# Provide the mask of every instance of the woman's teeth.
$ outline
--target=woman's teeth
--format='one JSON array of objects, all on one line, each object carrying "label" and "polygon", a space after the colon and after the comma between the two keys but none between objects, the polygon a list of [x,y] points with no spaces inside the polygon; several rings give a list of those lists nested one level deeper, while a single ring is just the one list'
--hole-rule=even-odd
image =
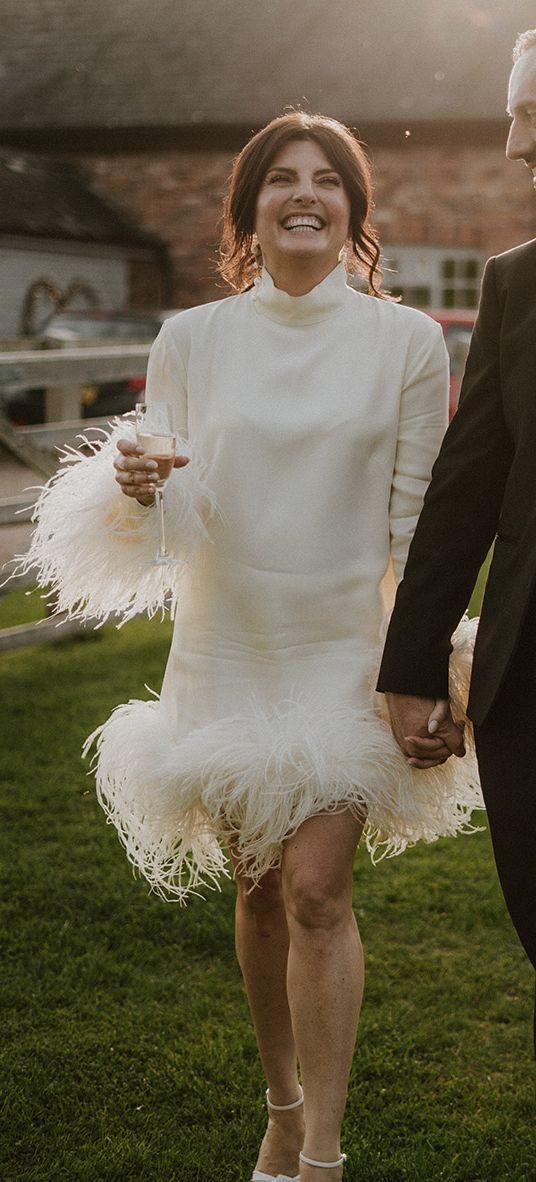
[{"label": "woman's teeth", "polygon": [[318,218],[312,216],[308,217],[303,216],[287,218],[283,224],[285,229],[295,232],[312,231],[318,231],[322,229],[324,223]]}]

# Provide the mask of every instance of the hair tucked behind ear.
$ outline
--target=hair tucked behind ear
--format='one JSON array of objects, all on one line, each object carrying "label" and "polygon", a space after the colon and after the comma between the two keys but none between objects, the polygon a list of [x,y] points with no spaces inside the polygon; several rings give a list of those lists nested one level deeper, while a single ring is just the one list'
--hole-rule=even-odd
[{"label": "hair tucked behind ear", "polygon": [[260,259],[254,238],[257,197],[266,172],[279,151],[288,143],[295,140],[311,140],[319,146],[341,178],[350,201],[350,219],[349,238],[344,260],[348,272],[361,274],[367,279],[369,293],[384,299],[392,298],[380,290],[381,285],[380,250],[376,232],[371,222],[372,202],[371,170],[365,151],[349,129],[336,120],[321,115],[295,111],[276,118],[252,137],[234,160],[223,210],[223,231],[220,246],[219,272],[235,291],[242,291],[251,285],[258,271]]}]

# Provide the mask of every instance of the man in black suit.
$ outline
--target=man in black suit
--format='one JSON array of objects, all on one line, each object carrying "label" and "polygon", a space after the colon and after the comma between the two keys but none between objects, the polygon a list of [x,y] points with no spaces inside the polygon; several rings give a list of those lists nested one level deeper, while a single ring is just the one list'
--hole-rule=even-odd
[{"label": "man in black suit", "polygon": [[[536,244],[536,239],[489,260],[483,278],[480,306],[467,363],[459,407],[444,440],[413,541],[388,632],[377,689],[386,694],[394,735],[413,767],[429,767],[463,751],[463,731],[452,719],[447,699],[450,638],[467,605],[479,569],[492,542],[496,538],[475,647],[468,713],[474,724],[477,755],[498,872],[511,917],[531,961],[536,967]],[[508,97],[511,120],[506,156],[526,162],[536,189],[536,31],[521,34],[516,44]]]}]

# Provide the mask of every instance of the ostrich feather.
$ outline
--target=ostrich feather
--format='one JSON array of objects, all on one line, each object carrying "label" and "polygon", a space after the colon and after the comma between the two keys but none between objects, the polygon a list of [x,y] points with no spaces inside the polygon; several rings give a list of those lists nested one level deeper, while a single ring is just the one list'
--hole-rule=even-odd
[{"label": "ostrich feather", "polygon": [[[105,622],[111,616],[120,616],[123,623],[142,611],[150,616],[169,607],[173,617],[180,589],[182,566],[152,566],[158,543],[158,517],[153,507],[144,507],[121,493],[114,477],[113,459],[119,437],[134,438],[133,424],[117,419],[103,438],[90,439],[81,435],[82,449],[67,447],[61,454],[60,468],[42,489],[32,516],[36,525],[28,552],[20,556],[13,576],[33,572],[39,584],[45,586],[56,613],[66,613],[67,618]],[[165,491],[166,533],[170,553],[180,558],[186,557],[196,543],[208,538],[206,523],[215,509],[214,497],[203,480],[198,463],[192,458],[187,466],[172,472]],[[178,438],[179,453],[191,455],[191,446]]]},{"label": "ostrich feather", "polygon": [[[472,830],[471,813],[483,807],[473,746],[464,760],[454,758],[439,767],[423,771],[411,768],[400,752],[387,723],[375,713],[332,707],[317,695],[303,694],[269,709],[253,698],[242,712],[221,718],[178,738],[171,732],[163,703],[136,701],[117,707],[107,722],[86,741],[85,754],[96,740],[95,764],[98,798],[110,822],[114,824],[131,862],[159,895],[185,902],[190,892],[216,885],[226,863],[221,847],[232,842],[243,869],[255,882],[269,869],[280,864],[282,845],[309,817],[346,808],[365,822],[365,843],[373,860],[402,853],[409,845]],[[455,644],[453,664],[459,694],[467,693],[468,656],[475,628],[464,624]]]}]

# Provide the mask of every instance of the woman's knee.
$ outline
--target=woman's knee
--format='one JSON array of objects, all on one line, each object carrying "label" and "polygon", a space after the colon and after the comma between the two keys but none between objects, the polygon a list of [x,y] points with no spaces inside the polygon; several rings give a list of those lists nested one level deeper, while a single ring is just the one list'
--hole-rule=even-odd
[{"label": "woman's knee", "polygon": [[294,922],[302,927],[320,930],[331,930],[340,923],[346,921],[352,912],[351,884],[321,874],[318,870],[307,868],[296,872],[284,879],[283,888],[286,909],[289,922]]},{"label": "woman's knee", "polygon": [[281,874],[279,870],[273,870],[268,872],[255,884],[247,877],[236,875],[236,881],[238,905],[243,912],[263,927],[269,927],[274,923],[279,923],[284,910],[281,881]]}]

